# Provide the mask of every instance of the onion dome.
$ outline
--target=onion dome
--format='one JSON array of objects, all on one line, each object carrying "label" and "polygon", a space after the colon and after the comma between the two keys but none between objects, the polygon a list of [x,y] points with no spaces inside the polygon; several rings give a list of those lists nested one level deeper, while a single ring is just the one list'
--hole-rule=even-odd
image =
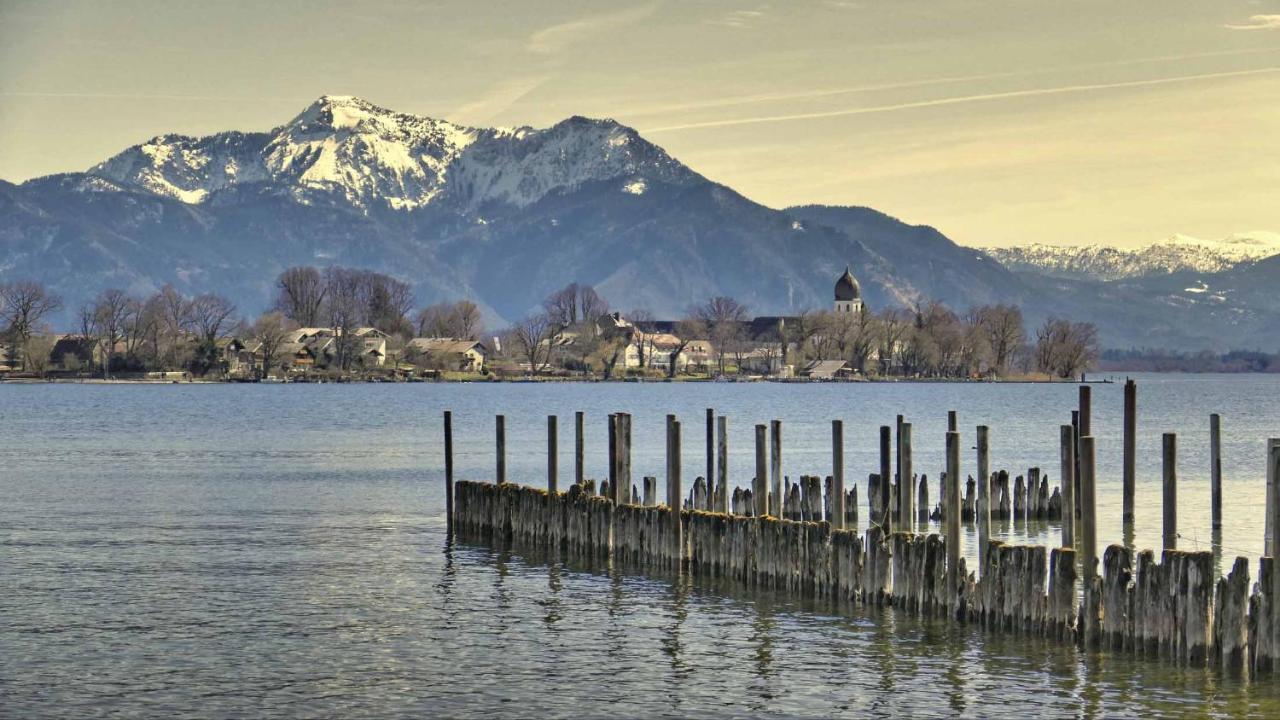
[{"label": "onion dome", "polygon": [[858,282],[852,275],[847,265],[844,273],[837,281],[834,288],[835,298],[836,302],[846,302],[860,299],[861,295],[860,286]]}]

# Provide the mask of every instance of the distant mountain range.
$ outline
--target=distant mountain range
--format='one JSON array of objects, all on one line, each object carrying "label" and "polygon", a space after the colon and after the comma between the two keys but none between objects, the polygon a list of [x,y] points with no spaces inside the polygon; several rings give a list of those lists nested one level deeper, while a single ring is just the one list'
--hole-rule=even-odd
[{"label": "distant mountain range", "polygon": [[629,128],[612,121],[572,117],[545,129],[483,129],[389,111],[354,97],[322,97],[286,124],[266,132],[229,132],[198,138],[167,134],[133,147],[85,171],[0,185],[0,279],[33,278],[49,284],[68,301],[59,323],[70,327],[78,305],[106,286],[146,295],[168,282],[186,293],[217,291],[235,300],[250,316],[269,306],[275,275],[288,266],[342,264],[387,272],[412,283],[420,303],[467,297],[480,304],[492,328],[536,310],[546,294],[572,281],[593,284],[618,310],[646,309],[660,317],[679,317],[691,305],[716,294],[733,296],[761,315],[830,307],[834,278],[849,264],[873,308],[934,297],[960,310],[977,303],[1012,302],[1021,305],[1031,325],[1053,314],[1097,322],[1105,345],[1184,348],[1280,346],[1280,301],[1266,288],[1280,277],[1280,257],[1249,263],[1167,265],[1171,273],[1057,270],[1048,262],[959,246],[931,227],[910,225],[869,208],[812,206],[769,209],[699,175]]},{"label": "distant mountain range", "polygon": [[1176,235],[1166,240],[1130,250],[1098,245],[1076,246],[1060,246],[1037,244],[1014,247],[989,247],[981,249],[1011,270],[1035,272],[1055,277],[1082,279],[1115,280],[1183,272],[1215,273],[1280,254],[1280,233],[1254,232],[1237,234],[1220,240],[1204,240],[1184,235]]}]

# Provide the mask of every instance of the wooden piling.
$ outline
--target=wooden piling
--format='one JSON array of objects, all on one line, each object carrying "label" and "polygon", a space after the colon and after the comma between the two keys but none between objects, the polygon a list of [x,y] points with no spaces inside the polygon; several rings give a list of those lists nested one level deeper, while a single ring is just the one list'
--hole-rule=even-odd
[{"label": "wooden piling", "polygon": [[949,432],[958,432],[958,415],[956,410],[949,410],[947,416],[947,423],[948,421],[947,430]]},{"label": "wooden piling", "polygon": [[1210,454],[1211,476],[1211,527],[1216,529],[1222,527],[1222,483],[1221,460],[1221,419],[1219,414],[1214,413],[1210,415]]},{"label": "wooden piling", "polygon": [[498,414],[495,420],[496,460],[495,483],[501,484],[506,482],[506,464],[505,441],[505,415]]},{"label": "wooden piling", "polygon": [[834,506],[831,513],[832,527],[836,530],[844,530],[846,526],[846,501],[844,481],[844,447],[843,424],[841,420],[832,420],[832,486],[831,499]]},{"label": "wooden piling", "polygon": [[949,431],[946,436],[946,447],[947,481],[944,511],[944,521],[946,525],[946,540],[947,566],[946,570],[947,588],[947,597],[950,609],[954,612],[958,608],[952,604],[956,598],[960,582],[964,579],[960,571],[960,536],[961,524],[960,499],[960,463],[959,432]]},{"label": "wooden piling", "polygon": [[773,516],[782,517],[782,474],[781,470],[782,464],[782,439],[781,435],[782,429],[781,420],[774,419],[770,424],[770,512]]},{"label": "wooden piling", "polygon": [[1177,483],[1176,460],[1176,433],[1164,433],[1163,438],[1162,466],[1163,472],[1163,492],[1162,511],[1163,519],[1162,546],[1164,550],[1174,550],[1177,546],[1177,523],[1176,490]]},{"label": "wooden piling", "polygon": [[613,490],[616,486],[619,472],[618,431],[618,413],[611,413],[608,417],[607,456],[607,469],[609,489],[609,493],[601,492],[611,500],[616,500]]},{"label": "wooden piling", "polygon": [[558,492],[558,449],[557,426],[557,416],[549,415],[547,419],[547,440],[548,444],[547,457],[547,469],[548,491],[553,494]]},{"label": "wooden piling", "polygon": [[618,424],[618,430],[619,440],[618,445],[619,467],[618,482],[619,488],[616,492],[617,501],[625,504],[631,502],[630,495],[632,488],[631,463],[632,433],[632,417],[630,413],[619,413]]},{"label": "wooden piling", "polygon": [[717,469],[718,473],[717,484],[718,499],[719,504],[718,511],[725,514],[729,513],[729,497],[730,493],[728,475],[727,417],[722,415],[717,418],[717,451],[718,455]]},{"label": "wooden piling", "polygon": [[444,411],[443,421],[444,437],[445,473],[446,517],[446,533],[452,535],[454,519],[454,469],[453,446],[452,411]]},{"label": "wooden piling", "polygon": [[977,498],[975,510],[979,550],[979,568],[984,569],[988,551],[990,536],[990,483],[989,460],[989,426],[982,425],[976,427],[977,479]]},{"label": "wooden piling", "polygon": [[1061,425],[1060,430],[1060,473],[1062,505],[1062,546],[1068,548],[1075,548],[1075,520],[1078,514],[1076,511],[1077,503],[1074,490],[1075,456],[1074,429],[1069,425]]},{"label": "wooden piling", "polygon": [[1095,442],[1093,436],[1081,436],[1079,443],[1080,452],[1079,461],[1081,483],[1080,504],[1081,531],[1079,539],[1083,574],[1087,589],[1097,574],[1096,492],[1095,479]]},{"label": "wooden piling", "polygon": [[898,453],[900,474],[899,483],[900,524],[906,531],[913,532],[916,525],[915,499],[916,495],[913,477],[912,454],[912,424],[904,421],[899,427],[899,444]]},{"label": "wooden piling", "polygon": [[682,506],[681,451],[681,426],[675,415],[668,415],[667,455],[669,526],[669,533],[673,545],[671,556],[677,568],[682,564],[684,546],[682,534]]},{"label": "wooden piling", "polygon": [[754,513],[758,516],[766,516],[769,511],[768,494],[769,496],[768,481],[767,442],[767,426],[763,424],[756,424],[755,432],[756,473],[753,484]]},{"label": "wooden piling", "polygon": [[1082,436],[1092,436],[1091,427],[1091,386],[1086,384],[1081,384],[1078,389],[1079,411],[1079,431]]},{"label": "wooden piling", "polygon": [[715,466],[715,413],[713,408],[707,408],[705,414],[706,475],[705,476],[708,489],[706,506],[698,509],[709,511],[714,511]]},{"label": "wooden piling", "polygon": [[1124,388],[1123,447],[1123,489],[1122,522],[1132,522],[1135,516],[1136,460],[1136,384],[1134,380],[1127,379]]},{"label": "wooden piling", "polygon": [[585,479],[585,429],[584,425],[585,419],[585,415],[583,411],[576,411],[575,416],[575,484],[582,485]]},{"label": "wooden piling", "polygon": [[892,429],[888,426],[880,426],[880,477],[879,488],[880,492],[879,505],[879,520],[883,530],[883,536],[887,541],[891,534],[893,510],[890,506],[891,487],[892,483],[891,466],[891,457]]}]

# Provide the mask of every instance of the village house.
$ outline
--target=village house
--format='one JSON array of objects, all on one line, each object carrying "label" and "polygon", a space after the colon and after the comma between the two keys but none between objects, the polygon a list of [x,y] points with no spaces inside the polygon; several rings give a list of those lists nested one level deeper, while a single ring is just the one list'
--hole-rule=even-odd
[{"label": "village house", "polygon": [[406,357],[421,358],[423,364],[443,369],[465,372],[479,372],[483,370],[489,353],[483,344],[478,341],[453,338],[422,338],[410,339],[405,348]]}]

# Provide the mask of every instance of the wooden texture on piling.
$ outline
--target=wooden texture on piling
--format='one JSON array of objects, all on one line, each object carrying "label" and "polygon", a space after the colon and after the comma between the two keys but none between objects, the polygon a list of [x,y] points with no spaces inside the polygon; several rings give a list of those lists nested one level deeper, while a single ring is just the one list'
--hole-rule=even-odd
[{"label": "wooden texture on piling", "polygon": [[845,530],[847,517],[844,477],[844,443],[843,422],[839,420],[832,420],[832,500],[834,504],[832,525],[834,530]]},{"label": "wooden texture on piling", "polygon": [[769,514],[778,517],[782,517],[782,422],[775,419],[770,422],[770,450],[769,457],[770,501]]},{"label": "wooden texture on piling", "polygon": [[768,515],[769,507],[768,497],[769,493],[768,483],[767,442],[767,426],[763,424],[756,424],[755,429],[755,459],[756,473],[753,484],[753,499],[755,503],[753,510],[755,515],[760,516]]},{"label": "wooden texture on piling", "polygon": [[558,453],[557,418],[554,414],[547,417],[547,487],[549,492],[554,493],[558,491]]},{"label": "wooden texture on piling", "polygon": [[505,422],[505,416],[500,414],[495,417],[495,451],[496,457],[495,478],[497,483],[501,484],[506,482],[506,463]]},{"label": "wooden texture on piling", "polygon": [[892,531],[892,509],[890,503],[892,479],[891,470],[892,427],[888,426],[880,426],[880,433],[879,450],[880,454],[879,495],[878,500],[879,522],[886,536]]},{"label": "wooden texture on piling", "polygon": [[1077,504],[1073,479],[1076,465],[1075,458],[1074,429],[1069,425],[1061,425],[1060,430],[1060,477],[1064,480],[1061,485],[1062,497],[1062,512],[1061,517],[1062,547],[1075,548],[1075,528],[1077,515],[1076,510]]},{"label": "wooden texture on piling", "polygon": [[1095,473],[1095,444],[1093,436],[1081,436],[1079,443],[1080,454],[1079,461],[1081,483],[1080,504],[1081,531],[1079,540],[1082,568],[1082,577],[1087,584],[1097,576],[1097,551]]},{"label": "wooden texture on piling", "polygon": [[[960,465],[959,432],[949,431],[946,436],[946,445],[947,483],[944,516],[946,527],[946,537],[947,561],[946,570],[948,599],[952,599],[960,582],[964,577],[959,568],[961,558],[960,543],[961,516],[960,511]],[[956,606],[950,605],[952,611],[958,610]]]},{"label": "wooden texture on piling", "polygon": [[1221,456],[1221,418],[1219,414],[1214,413],[1210,415],[1210,444],[1211,498],[1211,528],[1222,528],[1222,479]]},{"label": "wooden texture on piling", "polygon": [[706,505],[699,509],[710,511],[715,510],[715,495],[716,461],[715,422],[716,416],[713,408],[707,408],[705,412],[705,435],[706,469],[705,479],[708,489]]},{"label": "wooden texture on piling", "polygon": [[1266,479],[1265,498],[1266,506],[1264,532],[1264,556],[1276,557],[1277,539],[1278,531],[1275,519],[1279,516],[1280,504],[1280,438],[1273,438],[1268,440],[1266,454]]},{"label": "wooden texture on piling", "polygon": [[913,471],[912,448],[912,424],[908,422],[902,422],[899,429],[898,463],[900,472],[899,487],[900,518],[902,528],[908,531],[914,531],[916,522],[915,499],[916,495]]},{"label": "wooden texture on piling", "polygon": [[1177,444],[1176,433],[1164,433],[1162,441],[1162,470],[1163,484],[1162,507],[1162,546],[1164,550],[1171,550],[1176,549],[1178,536],[1177,527],[1177,477],[1176,464]]},{"label": "wooden texture on piling", "polygon": [[672,562],[679,566],[683,559],[684,549],[682,530],[682,512],[681,508],[682,490],[681,461],[681,425],[674,415],[668,415],[667,465],[669,497],[668,501],[671,545],[669,556]]},{"label": "wooden texture on piling", "polygon": [[984,425],[976,427],[977,496],[975,510],[976,516],[975,521],[977,532],[979,551],[978,557],[984,561],[979,564],[979,572],[983,572],[983,567],[988,550],[990,537],[990,480],[989,457],[989,428]]},{"label": "wooden texture on piling", "polygon": [[582,410],[575,412],[575,452],[574,471],[575,483],[581,485],[585,480],[585,429],[584,425],[585,421],[585,414]]},{"label": "wooden texture on piling", "polygon": [[451,534],[453,530],[454,516],[454,467],[453,446],[452,411],[444,411],[443,420],[444,442],[446,517],[446,534]]},{"label": "wooden texture on piling", "polygon": [[1135,516],[1136,462],[1136,429],[1137,395],[1135,380],[1127,379],[1124,388],[1123,431],[1122,521],[1131,522]]}]

